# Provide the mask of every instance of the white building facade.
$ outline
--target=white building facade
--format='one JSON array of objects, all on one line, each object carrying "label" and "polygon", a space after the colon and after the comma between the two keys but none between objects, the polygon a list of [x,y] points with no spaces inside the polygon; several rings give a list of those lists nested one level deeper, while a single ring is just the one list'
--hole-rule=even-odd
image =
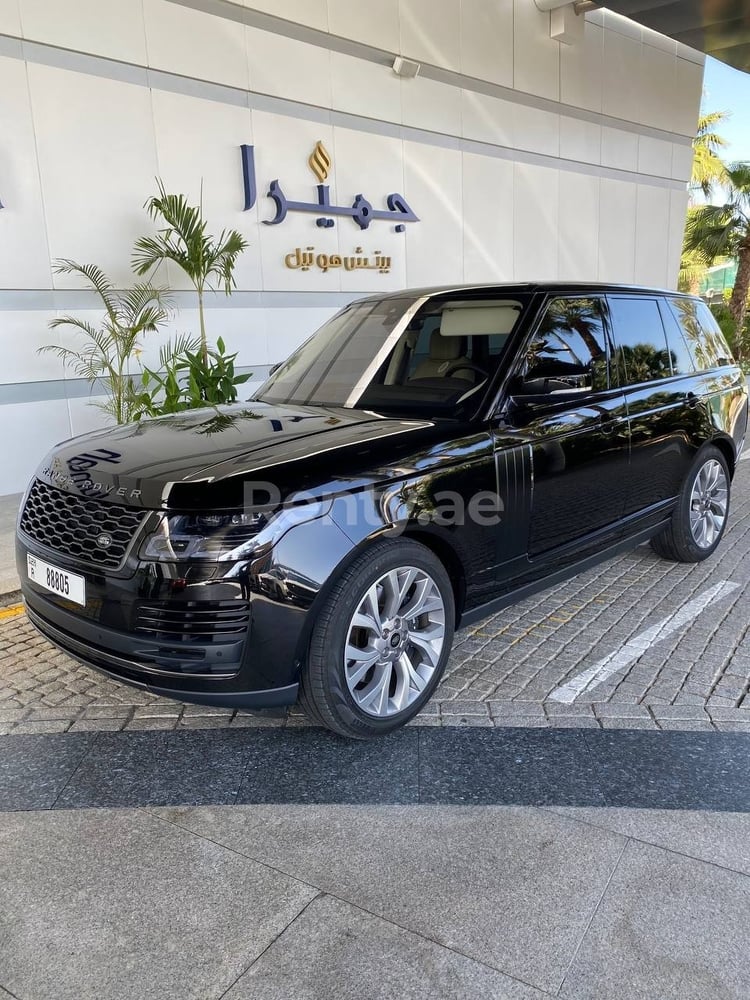
[{"label": "white building facade", "polygon": [[[99,264],[121,288],[133,283],[130,261],[133,241],[154,228],[142,207],[161,177],[167,189],[202,201],[210,229],[237,228],[251,244],[237,268],[237,292],[208,298],[209,339],[221,337],[258,379],[343,304],[365,293],[419,285],[561,278],[674,286],[677,276],[694,136],[702,90],[703,55],[603,10],[579,15],[564,43],[551,36],[549,14],[527,0],[234,0],[0,0],[0,423],[4,438],[0,494],[20,491],[46,450],[59,440],[103,424],[85,384],[39,346],[71,343],[71,333],[48,329],[49,320],[66,313],[97,320],[96,301],[78,282],[52,273],[55,258]],[[164,271],[155,280],[175,289],[176,312],[165,334],[198,330],[194,296],[181,273]],[[391,67],[399,54],[421,65],[416,78],[397,75]],[[154,335],[145,345],[144,360],[154,365],[162,338]]]}]

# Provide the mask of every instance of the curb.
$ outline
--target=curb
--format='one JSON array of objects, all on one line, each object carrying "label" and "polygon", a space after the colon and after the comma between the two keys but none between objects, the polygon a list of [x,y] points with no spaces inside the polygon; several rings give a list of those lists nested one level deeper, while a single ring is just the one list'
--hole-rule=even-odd
[{"label": "curb", "polygon": [[12,569],[8,564],[0,566],[0,602],[5,602],[7,598],[20,593],[20,581],[15,569],[14,565]]},{"label": "curb", "polygon": [[[16,735],[39,735],[102,731],[121,731],[259,728],[316,728],[296,706],[284,715],[259,714],[254,715],[228,709],[191,705],[165,700],[136,704],[107,699],[102,703],[83,708],[37,704],[24,707],[0,709],[0,737]],[[476,728],[525,730],[543,728],[552,732],[567,729],[604,732],[615,730],[671,734],[677,732],[704,732],[718,737],[729,733],[750,735],[750,713],[746,710],[717,710],[714,717],[704,710],[702,719],[688,719],[678,712],[678,718],[651,718],[649,723],[625,716],[596,718],[593,713],[568,717],[548,716],[485,717],[466,715],[443,715],[440,710],[451,703],[441,702],[429,705],[426,713],[413,719],[406,727]],[[580,706],[584,713],[587,706]]]},{"label": "curb", "polygon": [[5,605],[0,605],[0,625],[8,621],[11,621],[23,615],[25,611],[25,605],[20,602],[13,602]]}]

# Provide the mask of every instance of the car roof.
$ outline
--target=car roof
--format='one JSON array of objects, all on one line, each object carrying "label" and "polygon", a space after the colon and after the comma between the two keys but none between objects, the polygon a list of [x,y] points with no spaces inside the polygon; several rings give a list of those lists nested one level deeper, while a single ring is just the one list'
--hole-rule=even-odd
[{"label": "car roof", "polygon": [[519,282],[445,285],[410,288],[362,297],[365,300],[374,300],[429,297],[466,292],[500,292],[504,294],[546,292],[568,292],[605,294],[610,293],[665,295],[676,297],[696,298],[685,293],[673,290],[625,284],[594,282],[549,281],[547,282]]}]

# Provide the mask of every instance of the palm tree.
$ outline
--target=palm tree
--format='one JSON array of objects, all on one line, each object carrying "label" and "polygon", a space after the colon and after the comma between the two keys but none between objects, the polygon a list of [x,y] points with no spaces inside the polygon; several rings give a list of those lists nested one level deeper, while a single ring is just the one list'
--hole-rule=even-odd
[{"label": "palm tree", "polygon": [[730,314],[737,330],[742,330],[746,318],[750,285],[750,163],[735,163],[726,168],[724,185],[726,196],[725,204],[708,204],[695,207],[688,220],[684,246],[688,253],[695,251],[700,261],[709,266],[719,257],[735,257],[738,262],[738,269],[729,305]]},{"label": "palm tree", "polygon": [[693,192],[700,191],[706,199],[710,197],[715,187],[724,181],[726,168],[720,153],[729,143],[716,131],[716,127],[727,120],[728,113],[716,110],[700,116],[696,133],[693,143],[693,162],[690,186]]},{"label": "palm tree", "polygon": [[198,299],[201,351],[204,364],[208,365],[209,355],[204,316],[204,296],[206,288],[214,290],[212,279],[221,285],[228,296],[235,285],[234,269],[240,255],[249,245],[237,230],[223,231],[216,239],[206,233],[207,224],[203,217],[202,199],[197,207],[189,205],[185,196],[168,194],[161,180],[157,180],[159,194],[149,199],[145,206],[151,218],[164,224],[155,236],[143,237],[135,243],[132,262],[136,274],[143,276],[166,260],[170,260],[183,270],[195,287]]},{"label": "palm tree", "polygon": [[94,288],[104,308],[104,319],[98,327],[91,322],[68,315],[55,318],[48,324],[52,329],[65,326],[73,328],[86,336],[84,345],[79,350],[51,344],[40,348],[40,352],[53,352],[80,377],[94,384],[100,380],[108,398],[106,402],[95,404],[119,424],[130,422],[137,404],[137,394],[129,368],[133,358],[139,356],[142,334],[155,332],[168,317],[168,303],[163,290],[148,283],[136,284],[132,289],[117,291],[109,278],[96,265],[82,265],[70,260],[58,260],[52,265],[55,273],[80,275]]},{"label": "palm tree", "polygon": [[[721,184],[725,178],[726,166],[720,156],[720,151],[727,146],[727,142],[715,129],[728,118],[727,112],[715,111],[700,116],[696,133],[693,143],[693,159],[690,183],[690,204],[688,210],[688,229],[690,224],[690,216],[695,208],[695,197],[698,193],[702,194],[704,200],[710,198],[716,186]],[[680,290],[698,294],[701,281],[706,273],[706,265],[696,251],[687,249],[687,228],[681,256],[678,284]]]},{"label": "palm tree", "polygon": [[683,245],[680,262],[680,267],[678,279],[678,286],[679,290],[695,295],[699,294],[701,282],[706,274],[707,266],[700,251],[687,248],[688,234],[691,227],[692,217],[696,210],[696,206],[690,205],[688,209],[685,232],[683,238]]}]

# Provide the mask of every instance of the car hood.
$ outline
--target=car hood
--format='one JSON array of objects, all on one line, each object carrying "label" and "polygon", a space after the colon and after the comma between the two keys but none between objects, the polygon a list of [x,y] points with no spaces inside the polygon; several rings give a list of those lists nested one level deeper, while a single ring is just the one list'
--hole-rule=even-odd
[{"label": "car hood", "polygon": [[446,432],[431,420],[391,418],[369,412],[345,409],[266,404],[254,402],[188,412],[108,429],[62,442],[47,456],[37,474],[40,479],[67,491],[150,509],[210,509],[243,506],[247,497],[246,484],[251,480],[262,497],[262,483],[274,488],[276,500],[285,500],[295,492],[308,491],[314,496],[325,496],[407,474],[411,466],[399,464],[411,455],[414,467],[423,468],[424,449]]}]

